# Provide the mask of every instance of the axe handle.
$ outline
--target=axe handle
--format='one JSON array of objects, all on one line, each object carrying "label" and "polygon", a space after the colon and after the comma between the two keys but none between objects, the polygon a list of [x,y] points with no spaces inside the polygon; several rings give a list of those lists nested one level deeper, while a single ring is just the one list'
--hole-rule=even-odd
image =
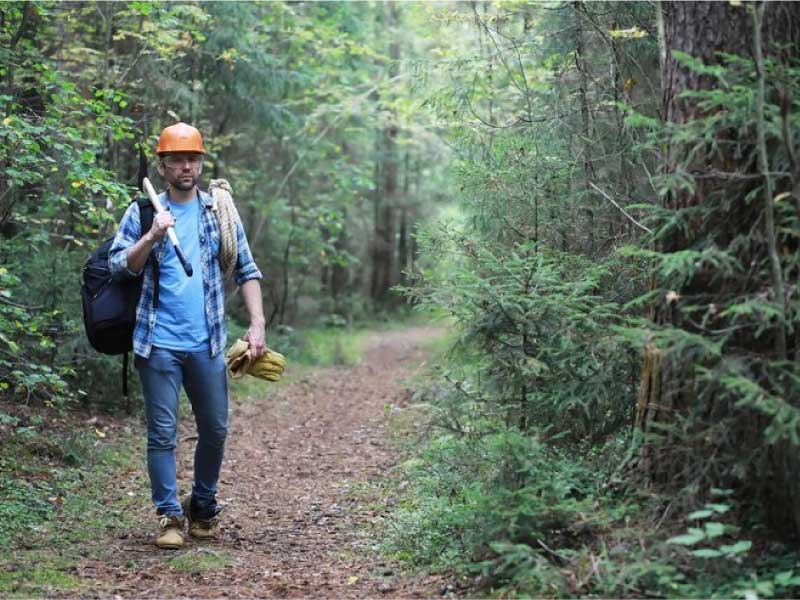
[{"label": "axe handle", "polygon": [[[193,273],[191,264],[187,259],[183,252],[173,227],[167,228],[167,235],[172,243],[176,254],[187,276],[191,277]],[[143,178],[143,186],[153,206],[156,213],[160,213],[164,212],[163,208],[153,187],[148,178]]]}]

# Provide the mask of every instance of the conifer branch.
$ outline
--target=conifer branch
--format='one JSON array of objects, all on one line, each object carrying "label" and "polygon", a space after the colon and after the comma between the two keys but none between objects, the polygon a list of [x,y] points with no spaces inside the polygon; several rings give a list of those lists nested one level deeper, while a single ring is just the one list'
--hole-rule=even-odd
[{"label": "conifer branch", "polygon": [[767,243],[771,269],[772,285],[775,299],[781,310],[782,320],[778,323],[775,341],[775,348],[779,358],[783,360],[786,356],[786,335],[783,321],[786,315],[786,302],[781,265],[777,250],[774,219],[773,196],[773,185],[769,170],[768,158],[766,146],[766,128],[764,112],[765,98],[765,68],[762,47],[762,40],[761,29],[765,7],[765,3],[761,2],[754,6],[752,11],[753,23],[753,44],[754,58],[757,74],[756,114],[757,122],[757,146],[759,170],[764,178],[764,209]]}]

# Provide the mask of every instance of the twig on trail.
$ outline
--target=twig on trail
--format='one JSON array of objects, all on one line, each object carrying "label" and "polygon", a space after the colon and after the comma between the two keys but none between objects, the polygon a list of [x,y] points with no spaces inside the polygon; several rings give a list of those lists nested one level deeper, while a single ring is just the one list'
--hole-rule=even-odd
[{"label": "twig on trail", "polygon": [[566,558],[562,556],[557,552],[546,545],[542,540],[537,538],[537,543],[547,552],[556,559],[559,564],[565,564],[568,562]]},{"label": "twig on trail", "polygon": [[652,230],[638,222],[622,207],[615,201],[605,192],[599,188],[592,182],[590,180],[589,185],[592,187],[602,195],[609,201],[627,217],[630,221],[643,230],[650,234],[654,233]]}]

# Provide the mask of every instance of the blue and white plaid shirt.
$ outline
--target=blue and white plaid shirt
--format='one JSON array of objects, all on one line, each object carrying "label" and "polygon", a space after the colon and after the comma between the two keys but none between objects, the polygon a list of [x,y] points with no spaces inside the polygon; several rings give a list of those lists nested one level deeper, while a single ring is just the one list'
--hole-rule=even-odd
[{"label": "blue and white plaid shirt", "polygon": [[[199,226],[205,308],[210,338],[211,355],[215,356],[225,348],[227,334],[224,307],[224,283],[219,259],[220,229],[213,207],[213,198],[208,194],[200,190],[200,199],[202,207]],[[128,268],[128,250],[141,238],[140,214],[138,204],[134,202],[129,205],[122,219],[109,253],[109,266],[113,277],[118,279],[139,276]],[[148,359],[152,348],[153,335],[156,324],[156,311],[153,306],[154,281],[152,264],[149,259],[144,268],[142,292],[137,307],[133,343],[134,353]],[[234,273],[237,286],[251,279],[261,279],[262,275],[254,261],[240,220],[237,224],[237,238],[238,256]],[[169,241],[166,237],[155,243],[152,250],[159,261],[163,259]],[[170,203],[166,192],[158,197],[166,211],[170,208]]]}]

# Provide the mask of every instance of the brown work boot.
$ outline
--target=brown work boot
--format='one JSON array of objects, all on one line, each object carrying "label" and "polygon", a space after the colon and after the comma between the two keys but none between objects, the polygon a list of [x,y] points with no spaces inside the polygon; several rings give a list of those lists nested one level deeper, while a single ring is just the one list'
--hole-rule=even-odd
[{"label": "brown work boot", "polygon": [[155,543],[159,548],[172,549],[178,549],[184,545],[183,529],[184,523],[183,517],[175,516],[159,515],[159,527]]},{"label": "brown work boot", "polygon": [[210,539],[216,537],[219,508],[216,503],[204,509],[199,509],[193,505],[191,494],[182,503],[182,508],[188,522],[188,532],[192,537],[200,539]]}]

